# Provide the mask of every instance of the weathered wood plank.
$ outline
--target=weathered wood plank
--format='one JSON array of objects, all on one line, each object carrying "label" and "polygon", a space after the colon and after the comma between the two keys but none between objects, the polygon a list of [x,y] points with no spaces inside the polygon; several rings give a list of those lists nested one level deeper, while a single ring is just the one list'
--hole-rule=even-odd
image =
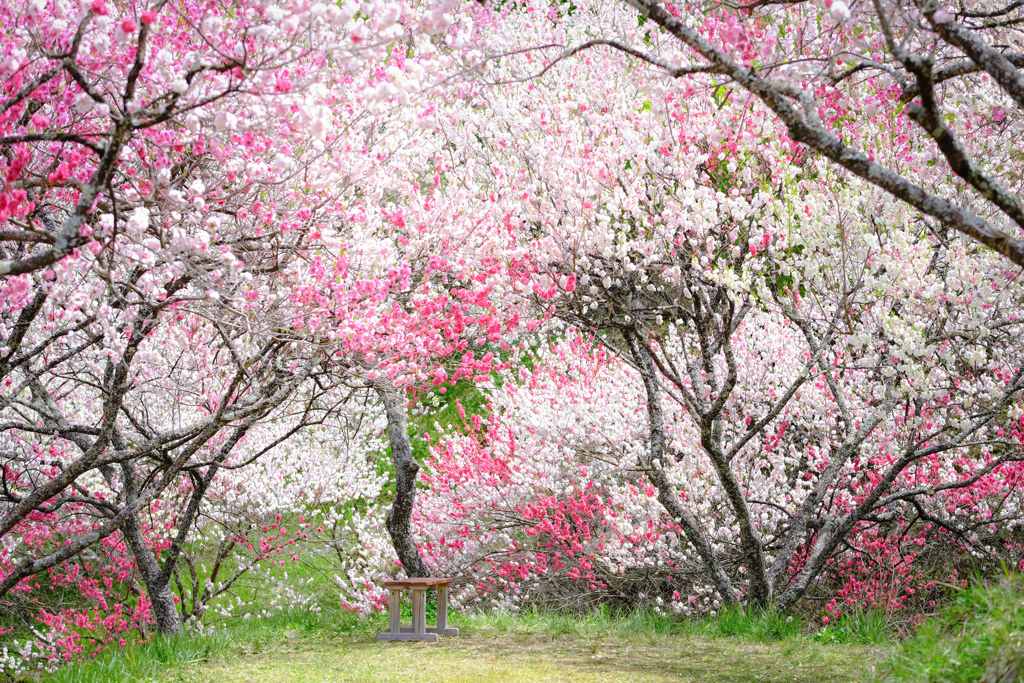
[{"label": "weathered wood plank", "polygon": [[447,626],[448,592],[448,586],[437,586],[437,626],[438,632],[444,633]]},{"label": "weathered wood plank", "polygon": [[426,589],[422,588],[412,590],[412,625],[415,633],[420,634],[426,633]]},{"label": "weathered wood plank", "polygon": [[388,605],[389,611],[389,632],[394,633],[400,633],[400,613],[401,595],[402,591],[397,589],[390,589]]}]

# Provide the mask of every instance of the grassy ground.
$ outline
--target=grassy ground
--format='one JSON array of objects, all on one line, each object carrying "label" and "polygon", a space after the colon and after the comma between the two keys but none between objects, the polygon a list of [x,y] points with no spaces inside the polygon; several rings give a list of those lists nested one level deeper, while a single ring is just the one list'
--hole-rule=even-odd
[{"label": "grassy ground", "polygon": [[471,615],[453,614],[450,623],[463,631],[461,636],[434,643],[377,643],[374,635],[387,627],[383,614],[364,621],[347,612],[324,614],[304,612],[280,613],[268,618],[233,621],[219,632],[167,640],[156,639],[106,654],[90,663],[63,668],[45,683],[149,683],[296,682],[516,683],[529,681],[654,682],[668,681],[753,682],[996,683],[1024,682],[1024,578],[1009,575],[1002,582],[986,585],[981,581],[957,593],[948,608],[918,629],[916,636],[897,645],[892,638],[892,624],[880,614],[853,615],[815,631],[784,615],[725,612],[716,619],[682,620],[650,612],[615,614],[606,609],[581,616],[538,612]]},{"label": "grassy ground", "polygon": [[885,646],[838,644],[833,640],[846,637],[836,630],[828,643],[800,633],[800,623],[775,615],[753,618],[731,613],[716,621],[681,621],[646,612],[615,616],[605,611],[584,617],[550,614],[452,616],[451,624],[462,629],[462,635],[433,643],[377,643],[374,633],[387,628],[383,618],[364,621],[297,613],[238,624],[218,634],[183,638],[173,642],[157,641],[108,655],[95,662],[65,669],[49,679],[47,683],[97,683],[110,681],[307,683],[322,682],[516,683],[529,681],[656,682],[840,682],[864,680],[890,649]]},{"label": "grassy ground", "polygon": [[854,646],[827,646],[804,642],[780,646],[754,642],[689,636],[679,637],[611,636],[607,637],[504,635],[478,634],[446,640],[438,644],[380,644],[362,639],[308,643],[287,644],[262,653],[247,652],[243,647],[204,663],[185,668],[160,679],[165,681],[314,682],[330,681],[371,682],[526,683],[536,681],[648,682],[677,681],[753,682],[796,681],[852,681],[860,679],[873,656]]}]

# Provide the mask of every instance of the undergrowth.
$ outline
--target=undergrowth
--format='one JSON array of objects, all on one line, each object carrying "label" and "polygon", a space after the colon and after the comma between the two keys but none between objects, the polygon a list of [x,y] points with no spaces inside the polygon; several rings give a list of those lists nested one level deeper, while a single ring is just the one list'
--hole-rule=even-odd
[{"label": "undergrowth", "polygon": [[308,640],[320,640],[354,635],[367,636],[380,630],[387,620],[378,617],[362,620],[351,614],[340,613],[332,614],[285,610],[269,616],[235,620],[221,629],[206,633],[187,633],[177,637],[154,637],[144,642],[132,643],[121,649],[111,649],[93,660],[68,666],[43,679],[47,683],[101,683],[146,681],[165,669],[182,667],[237,648],[247,652],[259,652],[283,640],[301,639]]},{"label": "undergrowth", "polygon": [[[587,639],[682,636],[783,644],[784,651],[808,647],[809,641],[821,644],[885,646],[895,644],[895,624],[886,614],[868,611],[850,614],[814,632],[799,616],[769,611],[759,613],[726,608],[716,618],[682,619],[652,610],[623,611],[604,606],[582,615],[533,609],[516,612],[452,613],[449,622],[468,636],[545,636]],[[980,580],[955,594],[950,606],[919,627],[916,636],[907,640],[874,672],[874,680],[898,683],[1009,683],[1024,680],[1024,579],[1009,575],[997,584],[984,585]],[[364,617],[339,609],[316,612],[288,610],[267,617],[232,620],[211,633],[192,633],[174,639],[156,638],[105,653],[97,659],[65,668],[43,680],[49,683],[96,683],[145,681],[218,655],[271,652],[287,641],[325,642],[347,639],[371,642],[375,633],[385,630],[388,622],[383,614]]]},{"label": "undergrowth", "polygon": [[1000,583],[987,585],[977,583],[958,592],[950,605],[937,616],[922,625],[914,638],[905,641],[879,673],[877,680],[904,683],[1014,683],[1024,680],[1024,580],[1019,576],[1007,575]]}]

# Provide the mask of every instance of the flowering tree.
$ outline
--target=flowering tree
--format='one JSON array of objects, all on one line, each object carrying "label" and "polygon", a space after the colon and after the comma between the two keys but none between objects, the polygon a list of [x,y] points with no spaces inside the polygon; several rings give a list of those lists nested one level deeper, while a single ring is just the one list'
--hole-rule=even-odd
[{"label": "flowering tree", "polygon": [[654,597],[674,590],[707,598],[703,586],[683,586],[678,574],[703,573],[673,540],[677,530],[651,495],[653,489],[636,463],[644,448],[644,412],[637,393],[637,383],[627,367],[577,336],[537,347],[532,371],[521,365],[504,374],[502,386],[483,385],[489,408],[484,415],[464,413],[464,427],[443,435],[432,450],[424,480],[430,486],[418,508],[424,551],[430,561],[458,576],[470,578],[453,597],[465,604],[497,604],[512,610],[530,603],[579,608],[603,602],[636,603],[644,592]]},{"label": "flowering tree", "polygon": [[[251,458],[258,457],[304,428],[326,421],[341,404],[333,362],[341,335],[321,328],[300,281],[321,275],[325,254],[336,278],[336,321],[359,317],[367,305],[380,305],[396,276],[376,286],[378,260],[371,258],[350,269],[351,256],[331,251],[345,242],[346,220],[359,221],[343,192],[372,174],[384,152],[363,144],[375,121],[361,116],[433,72],[429,35],[447,26],[443,8],[380,7],[358,14],[355,5],[216,4],[165,2],[114,6],[97,3],[14,3],[4,7],[3,103],[0,107],[0,147],[4,151],[3,222],[4,388],[3,534],[5,539],[1,593],[30,590],[26,578],[50,570],[119,531],[143,577],[159,630],[173,633],[182,623],[169,584],[207,492],[237,445],[263,421],[292,421]],[[168,491],[181,505],[164,527],[141,520]],[[393,54],[387,44],[403,36],[424,46],[416,59],[404,59],[404,45]],[[378,71],[380,58],[398,62]]]},{"label": "flowering tree", "polygon": [[[659,501],[664,495],[647,479],[645,433],[648,429],[639,374],[606,352],[576,339],[540,347],[532,371],[521,367],[499,387],[488,387],[489,411],[441,439],[428,462],[428,490],[418,509],[427,561],[470,579],[455,596],[465,604],[500,604],[512,609],[532,603],[579,607],[598,603],[643,604],[684,614],[714,612],[723,602],[703,559]],[[1012,470],[1009,477],[992,477],[979,486],[952,488],[919,499],[925,514],[948,525],[952,520],[962,535],[926,517],[885,515],[856,527],[817,578],[814,591],[826,618],[853,606],[887,610],[926,609],[941,597],[939,583],[960,582],[955,573],[974,557],[990,567],[1002,561],[1019,566],[1022,556],[1014,537],[1020,521]],[[699,438],[689,417],[675,401],[664,402],[664,433],[676,457],[668,458],[663,468],[684,508],[697,522],[712,550],[739,589],[746,587],[738,528],[728,498],[707,458],[696,448],[686,448]],[[751,467],[737,466],[739,479],[748,487],[757,527],[766,533],[782,528],[787,518],[770,502],[792,500],[813,486],[799,460],[769,453],[750,459]],[[760,350],[781,364],[789,361],[785,345],[769,349]],[[777,443],[786,446],[785,432]]]},{"label": "flowering tree", "polygon": [[[753,96],[776,116],[788,138],[915,208],[935,226],[957,230],[1024,266],[1024,205],[1015,189],[1018,177],[1007,157],[1018,134],[1012,109],[1024,107],[1024,83],[1020,8],[1015,2],[993,7],[986,3],[962,4],[957,12],[936,2],[829,2],[823,7],[809,3],[754,2],[739,6],[720,4],[711,6],[629,0],[641,19],[658,26],[655,51],[608,36],[571,46],[566,55],[597,45],[608,45],[658,67],[668,77],[707,83]],[[920,140],[907,158],[882,163],[881,154],[888,140],[863,134],[882,116],[899,118],[902,113],[917,124]],[[920,181],[919,167],[932,168],[923,175],[942,178],[940,186]]]},{"label": "flowering tree", "polygon": [[[209,623],[287,608],[321,609],[325,586],[336,592],[345,607],[367,613],[380,607],[382,594],[375,580],[392,565],[393,553],[382,525],[386,497],[381,494],[391,478],[378,471],[386,419],[368,391],[358,390],[338,395],[334,411],[321,413],[324,418],[297,431],[289,415],[263,421],[248,432],[211,483],[196,524],[186,544],[175,576],[183,619]],[[243,600],[237,590],[241,585],[262,598],[266,582],[274,583],[273,600]],[[305,581],[287,580],[288,569],[302,563],[309,578]],[[172,495],[166,504],[176,506]]]},{"label": "flowering tree", "polygon": [[[610,57],[587,51],[586,60],[534,66],[539,50],[486,59],[485,80],[503,85],[477,92],[479,113],[459,112],[460,149],[479,184],[504,200],[512,242],[508,254],[525,294],[544,310],[596,335],[635,367],[644,386],[649,423],[648,448],[641,463],[664,506],[686,536],[722,599],[784,608],[794,603],[864,528],[895,523],[914,531],[920,523],[982,548],[973,532],[1003,514],[1011,528],[1018,514],[1012,495],[1021,458],[1020,429],[1019,283],[1007,260],[956,237],[973,218],[939,224],[906,213],[890,186],[875,187],[808,152],[773,108],[733,92],[710,65],[672,71],[615,71]],[[601,9],[576,4],[571,12],[550,13],[546,22],[525,13],[537,45],[574,42],[603,29],[658,47],[660,56],[645,60],[662,69],[674,48],[648,25]],[[899,116],[877,116],[850,129],[862,140],[885,140],[871,164],[904,168],[901,182],[920,188],[941,178],[941,165],[904,166],[934,142],[918,126]],[[738,556],[719,553],[694,501],[673,478],[671,460],[698,457],[720,486]],[[505,7],[503,21],[481,9],[472,23],[483,49],[495,56],[518,13]],[[734,20],[713,15],[697,31],[729,32],[730,46],[761,60]],[[691,424],[687,438],[669,441],[664,402],[675,401]],[[949,517],[949,497],[971,499],[968,525]],[[972,290],[980,272],[990,281],[981,293]]]}]

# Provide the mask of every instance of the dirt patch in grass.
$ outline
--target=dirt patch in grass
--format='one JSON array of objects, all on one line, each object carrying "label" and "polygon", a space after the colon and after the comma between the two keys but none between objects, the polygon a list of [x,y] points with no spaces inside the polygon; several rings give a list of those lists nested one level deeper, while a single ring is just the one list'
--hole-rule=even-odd
[{"label": "dirt patch in grass", "polygon": [[882,653],[861,647],[818,644],[802,639],[770,644],[726,638],[705,638],[690,636],[611,636],[607,637],[493,634],[476,634],[444,639],[438,644],[414,643],[379,643],[364,637],[313,642],[286,642],[263,646],[262,652],[243,644],[210,661],[168,673],[161,681],[267,683],[400,683],[531,683],[536,681],[608,683],[627,680],[631,683],[678,682],[741,683],[847,682],[862,680]]}]

